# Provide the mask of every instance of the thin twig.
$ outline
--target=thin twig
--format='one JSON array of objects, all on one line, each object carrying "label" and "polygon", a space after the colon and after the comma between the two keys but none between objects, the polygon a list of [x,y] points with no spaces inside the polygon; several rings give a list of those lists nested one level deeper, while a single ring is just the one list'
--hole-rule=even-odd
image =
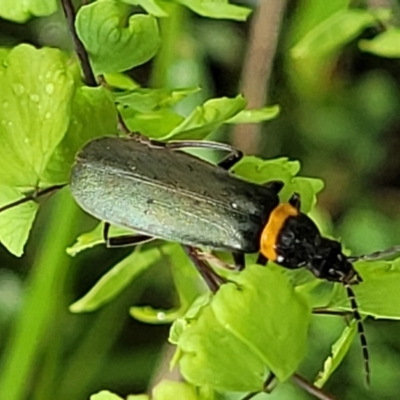
[{"label": "thin twig", "polygon": [[262,392],[256,391],[258,392],[251,392],[246,395],[246,396],[241,399],[242,400],[250,400],[257,395],[261,393]]},{"label": "thin twig", "polygon": [[336,398],[318,388],[314,385],[309,382],[298,374],[294,374],[291,379],[299,386],[307,392],[315,397],[320,400],[336,400]]},{"label": "thin twig", "polygon": [[72,36],[76,53],[80,61],[81,66],[84,76],[85,83],[89,86],[93,87],[98,86],[94,73],[90,64],[88,54],[83,44],[79,38],[76,31],[75,24],[75,18],[76,14],[71,0],[61,0],[62,7],[67,20],[68,25]]},{"label": "thin twig", "polygon": [[16,201],[5,205],[6,206],[0,207],[0,213],[1,213],[9,209],[20,205],[33,200],[41,196],[45,195],[59,189],[67,185],[63,184],[61,185],[56,185],[45,189],[38,192],[35,192],[30,195],[20,199]]},{"label": "thin twig", "polygon": [[[281,24],[286,4],[286,0],[274,1],[270,1],[264,0],[259,2],[254,14],[250,31],[249,45],[243,66],[240,91],[242,92],[248,101],[248,108],[257,108],[262,107],[266,104],[269,88],[269,82],[273,66]],[[234,146],[242,150],[246,154],[254,154],[258,147],[258,139],[259,125],[255,124],[242,124],[235,127],[233,131],[233,142]]]}]

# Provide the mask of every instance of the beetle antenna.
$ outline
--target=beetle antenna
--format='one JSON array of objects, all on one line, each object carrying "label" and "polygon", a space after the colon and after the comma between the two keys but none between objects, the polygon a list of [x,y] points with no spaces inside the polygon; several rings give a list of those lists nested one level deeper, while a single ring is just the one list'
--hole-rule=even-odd
[{"label": "beetle antenna", "polygon": [[29,195],[18,200],[0,207],[0,213],[12,208],[20,205],[32,200],[36,199],[36,198],[52,192],[66,186],[66,184],[61,184],[63,185],[57,185],[44,189],[40,191],[35,191]]},{"label": "beetle antenna", "polygon": [[353,314],[357,324],[357,328],[361,346],[363,355],[365,375],[366,383],[368,387],[370,384],[370,375],[369,354],[367,341],[361,316],[359,311],[354,292],[351,287],[349,283],[343,283],[346,289],[347,295],[349,299]]},{"label": "beetle antenna", "polygon": [[352,263],[352,262],[361,261],[373,261],[382,260],[400,253],[400,245],[397,245],[385,250],[381,251],[374,252],[370,254],[351,257],[348,257],[348,261]]}]

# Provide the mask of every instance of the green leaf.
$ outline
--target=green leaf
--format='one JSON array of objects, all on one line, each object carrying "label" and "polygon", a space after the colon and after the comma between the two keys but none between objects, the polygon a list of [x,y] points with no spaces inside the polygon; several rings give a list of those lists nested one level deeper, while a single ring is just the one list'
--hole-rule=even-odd
[{"label": "green leaf", "polygon": [[197,388],[187,383],[183,382],[177,382],[169,380],[163,380],[152,390],[152,400],[201,400],[198,394]]},{"label": "green leaf", "polygon": [[[170,330],[168,339],[173,345],[178,345],[180,336],[185,329],[190,325],[190,321],[197,318],[201,313],[203,308],[208,305],[212,301],[212,292],[208,291],[197,297],[194,301],[190,306],[183,317],[175,321]],[[176,365],[175,360],[171,360],[171,369]]]},{"label": "green leaf", "polygon": [[125,74],[121,73],[108,73],[104,74],[105,81],[106,81],[108,86],[123,90],[132,90],[136,89],[140,87],[131,77]]},{"label": "green leaf", "polygon": [[231,4],[229,4],[229,0],[173,0],[187,7],[196,13],[202,16],[210,18],[223,19],[228,19],[241,21],[245,21],[250,13],[251,13],[251,9]]},{"label": "green leaf", "polygon": [[40,17],[41,16],[46,16],[54,13],[57,9],[57,4],[56,0],[39,0],[41,1],[33,0],[2,0],[0,3],[0,16],[4,19],[22,23],[34,16]]},{"label": "green leaf", "polygon": [[323,370],[319,373],[314,383],[317,387],[322,388],[325,384],[329,378],[338,367],[346,355],[354,339],[355,335],[357,331],[357,324],[355,320],[352,320],[349,326],[346,327],[337,341],[333,344],[332,349],[331,355],[326,360],[324,364]]},{"label": "green leaf", "polygon": [[285,192],[289,191],[288,196],[289,197],[294,193],[301,193],[301,210],[305,213],[309,213],[313,208],[317,202],[316,195],[318,193],[324,188],[324,182],[320,179],[312,178],[299,177],[295,176],[290,184],[282,190],[282,196],[286,196]]},{"label": "green leaf", "polygon": [[77,13],[76,22],[77,33],[88,51],[93,68],[96,74],[122,72],[149,61],[156,53],[160,45],[160,40],[157,22],[155,18],[149,15],[138,14],[128,17],[129,7],[115,0],[101,0],[81,7]]},{"label": "green leaf", "polygon": [[67,132],[64,138],[53,154],[43,175],[42,179],[45,184],[51,185],[68,182],[71,168],[77,152],[86,142],[97,137],[116,134],[117,124],[117,112],[113,102],[107,91],[102,87],[92,87],[82,86],[76,90],[72,103],[70,124]]},{"label": "green leaf", "polygon": [[166,136],[161,139],[163,140],[180,140],[184,139],[199,140],[203,139],[218,128],[228,120],[244,109],[247,103],[243,96],[239,95],[234,98],[226,98],[212,99],[206,102],[201,106],[196,107],[196,109]]},{"label": "green leaf", "polygon": [[160,139],[167,135],[178,125],[183,121],[183,117],[168,109],[162,109],[155,111],[144,113],[137,112],[132,109],[126,109],[120,108],[120,111],[123,118],[130,131],[135,132],[140,132],[147,137]]},{"label": "green leaf", "polygon": [[[105,243],[103,235],[104,227],[104,223],[102,222],[97,225],[94,229],[79,236],[76,241],[71,247],[67,248],[67,252],[70,256],[74,256],[80,252],[91,248],[97,245]],[[112,225],[110,226],[109,235],[111,237],[117,237],[123,235],[134,235],[135,231]]]},{"label": "green leaf", "polygon": [[138,88],[132,91],[120,93],[115,93],[115,98],[117,103],[131,108],[138,112],[145,113],[161,108],[171,107],[190,95],[198,92],[201,88],[195,87],[192,88],[172,89],[158,89]]},{"label": "green leaf", "polygon": [[[383,261],[375,262],[359,262],[355,263],[355,268],[360,274],[363,280],[360,284],[353,286],[360,312],[364,315],[368,315],[377,318],[382,318],[400,320],[400,298],[399,294],[400,280],[400,258],[392,262]],[[328,306],[329,309],[351,311],[348,299],[343,288],[338,285],[338,289],[335,293]]]},{"label": "green leaf", "polygon": [[121,0],[125,3],[133,5],[138,5],[142,7],[147,13],[159,18],[166,17],[168,16],[168,14],[164,8],[162,6],[162,2],[161,2],[157,0]]},{"label": "green leaf", "polygon": [[121,397],[106,390],[103,390],[96,394],[90,396],[90,400],[124,400]]},{"label": "green leaf", "polygon": [[[8,251],[17,256],[21,256],[23,253],[23,248],[26,242],[36,214],[38,206],[35,202],[31,201],[0,213],[0,237],[1,241]],[[25,197],[17,190],[8,186],[0,185],[0,207],[6,205]]]},{"label": "green leaf", "polygon": [[70,102],[73,95],[74,81],[68,67],[68,60],[59,50],[46,48],[38,50],[28,45],[20,45],[13,49],[0,66],[0,129],[1,144],[0,149],[0,182],[7,185],[22,188],[26,190],[33,190],[40,186],[43,173],[50,158],[67,131],[70,115]]},{"label": "green leaf", "polygon": [[312,58],[322,58],[340,50],[346,44],[357,37],[368,27],[376,24],[376,16],[366,10],[356,9],[339,10],[318,24],[311,30],[292,48],[291,53],[292,57],[297,59]]},{"label": "green leaf", "polygon": [[257,123],[270,120],[275,118],[280,112],[280,108],[278,105],[256,109],[244,110],[240,112],[235,116],[227,121],[225,122],[231,124],[252,123]]},{"label": "green leaf", "polygon": [[287,201],[294,192],[300,193],[302,197],[302,211],[308,213],[316,203],[316,195],[324,186],[323,182],[319,179],[299,177],[296,176],[300,169],[300,163],[297,161],[290,161],[286,158],[282,158],[270,160],[263,160],[256,157],[244,157],[241,161],[232,168],[235,174],[243,177],[252,182],[260,184],[276,180],[284,181],[284,186],[280,193],[281,200]]},{"label": "green leaf", "polygon": [[[178,338],[180,371],[190,383],[201,386],[209,383],[215,390],[242,391],[260,391],[269,368],[281,381],[287,379],[297,368],[305,353],[307,340],[307,331],[311,315],[310,308],[303,296],[296,292],[289,283],[279,267],[264,268],[252,265],[241,273],[230,277],[231,282],[221,286],[209,305],[200,309],[198,317],[187,320]],[[231,360],[241,360],[235,364]]]},{"label": "green leaf", "polygon": [[173,243],[168,243],[159,249],[163,255],[163,259],[168,260],[168,264],[170,265],[177,290],[179,298],[179,307],[169,310],[155,309],[148,306],[140,307],[136,306],[130,308],[130,315],[143,322],[155,324],[158,323],[170,323],[181,317],[185,314],[189,307],[195,300],[205,289],[204,284],[198,285],[203,282],[199,280],[199,276],[190,260],[183,250],[181,245]]},{"label": "green leaf", "polygon": [[400,40],[400,29],[391,27],[377,36],[371,40],[360,40],[359,45],[360,49],[363,51],[369,52],[382,57],[395,58],[400,58],[400,48],[399,44]]},{"label": "green leaf", "polygon": [[74,303],[69,307],[70,311],[75,313],[92,311],[97,309],[109,302],[131,283],[131,282],[160,258],[161,254],[158,248],[146,249],[140,252],[138,248],[127,257],[117,264],[109,271],[104,275],[100,279],[90,291],[83,297]]},{"label": "green leaf", "polygon": [[231,169],[236,174],[243,177],[252,182],[260,184],[270,181],[277,180],[281,180],[287,185],[291,180],[300,170],[300,163],[297,161],[289,161],[286,157],[270,160],[264,160],[253,156],[244,157],[244,158]]}]

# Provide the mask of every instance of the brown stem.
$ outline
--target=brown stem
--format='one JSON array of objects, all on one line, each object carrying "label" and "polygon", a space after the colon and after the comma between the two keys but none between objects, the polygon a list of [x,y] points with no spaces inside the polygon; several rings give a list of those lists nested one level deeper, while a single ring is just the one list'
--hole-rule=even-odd
[{"label": "brown stem", "polygon": [[58,185],[52,186],[41,191],[32,193],[32,194],[20,199],[16,201],[5,205],[6,206],[0,207],[0,213],[1,213],[9,209],[20,205],[32,200],[36,199],[36,198],[47,194],[62,188],[63,187],[67,185],[63,184],[62,185]]},{"label": "brown stem", "polygon": [[75,24],[75,20],[76,14],[71,0],[61,0],[62,7],[67,20],[68,25],[72,36],[76,53],[78,56],[84,76],[85,83],[89,86],[93,87],[98,86],[96,79],[90,64],[88,54],[83,44],[79,38],[76,31]]},{"label": "brown stem", "polygon": [[[248,100],[248,108],[258,108],[264,106],[267,100],[269,79],[270,79],[277,46],[281,23],[286,4],[286,0],[275,1],[261,0],[255,12],[251,26],[248,50],[245,59],[242,74],[240,90]],[[233,145],[248,154],[256,153],[258,146],[258,137],[259,125],[255,124],[242,124],[235,127],[233,133]]]},{"label": "brown stem", "polygon": [[294,374],[291,379],[299,386],[307,392],[315,397],[320,400],[336,400],[336,398],[318,388],[311,383],[306,380],[298,374]]}]

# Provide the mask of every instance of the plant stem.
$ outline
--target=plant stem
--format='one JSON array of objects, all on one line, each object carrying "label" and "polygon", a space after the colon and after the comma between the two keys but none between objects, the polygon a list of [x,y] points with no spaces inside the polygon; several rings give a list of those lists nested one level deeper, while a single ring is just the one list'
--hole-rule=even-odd
[{"label": "plant stem", "polygon": [[31,274],[26,283],[25,297],[19,315],[11,332],[9,338],[0,368],[0,379],[1,397],[8,400],[21,400],[26,397],[33,374],[39,363],[38,359],[46,346],[45,341],[48,337],[48,333],[56,320],[57,306],[61,295],[63,298],[63,289],[71,260],[64,251],[73,238],[71,221],[76,221],[77,207],[67,192],[61,191],[52,202],[50,215],[44,228],[44,234],[37,250]]}]

